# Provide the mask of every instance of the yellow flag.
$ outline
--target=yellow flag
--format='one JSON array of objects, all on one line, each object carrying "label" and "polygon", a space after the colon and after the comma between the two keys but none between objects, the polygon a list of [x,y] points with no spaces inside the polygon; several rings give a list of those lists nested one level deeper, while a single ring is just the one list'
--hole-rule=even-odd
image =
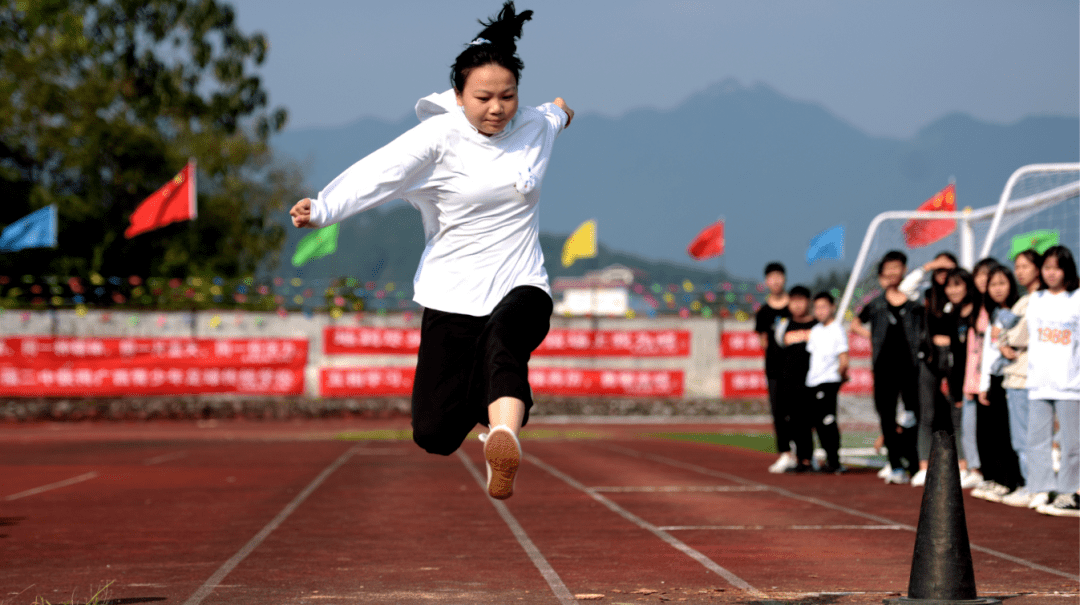
[{"label": "yellow flag", "polygon": [[568,268],[579,258],[592,258],[597,256],[596,223],[594,218],[583,223],[569,236],[564,245],[562,253],[562,265]]}]

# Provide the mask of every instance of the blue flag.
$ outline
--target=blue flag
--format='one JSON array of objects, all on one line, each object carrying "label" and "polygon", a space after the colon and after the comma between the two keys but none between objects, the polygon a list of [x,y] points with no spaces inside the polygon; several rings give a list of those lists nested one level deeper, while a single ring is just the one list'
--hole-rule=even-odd
[{"label": "blue flag", "polygon": [[10,224],[0,232],[0,252],[11,252],[28,248],[57,247],[57,211],[55,205],[49,205],[22,218]]},{"label": "blue flag", "polygon": [[811,265],[818,260],[825,259],[843,259],[844,226],[838,225],[824,231],[811,239],[809,247],[806,254],[806,262]]}]

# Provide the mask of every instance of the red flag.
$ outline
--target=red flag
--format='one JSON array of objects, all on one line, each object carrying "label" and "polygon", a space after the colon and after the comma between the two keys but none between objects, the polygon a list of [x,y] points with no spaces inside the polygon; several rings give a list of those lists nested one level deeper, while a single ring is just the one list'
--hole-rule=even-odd
[{"label": "red flag", "polygon": [[702,260],[723,254],[725,245],[724,232],[724,221],[720,220],[702,230],[689,246],[687,250],[689,255],[697,260]]},{"label": "red flag", "polygon": [[[956,230],[956,219],[910,219],[903,226],[906,244],[910,248],[916,248],[928,245],[949,235]],[[936,211],[951,212],[955,211],[955,185],[951,184],[917,207],[917,211]]]},{"label": "red flag", "polygon": [[131,215],[131,224],[125,232],[125,237],[129,239],[141,233],[162,227],[173,222],[196,219],[197,214],[196,199],[195,163],[192,159],[179,174],[142,202]]}]

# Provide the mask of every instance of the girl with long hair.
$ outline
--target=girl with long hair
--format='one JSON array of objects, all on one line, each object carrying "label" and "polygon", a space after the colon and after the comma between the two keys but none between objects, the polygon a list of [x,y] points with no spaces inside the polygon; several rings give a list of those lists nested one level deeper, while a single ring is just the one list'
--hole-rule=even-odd
[{"label": "girl with long hair", "polygon": [[453,454],[477,423],[490,426],[482,438],[488,473],[488,492],[499,500],[511,496],[521,455],[518,433],[534,403],[528,381],[528,360],[548,331],[553,304],[538,235],[540,190],[556,138],[570,123],[574,115],[561,98],[538,107],[519,107],[518,86],[523,63],[516,53],[516,42],[533,11],[516,12],[513,1],[506,1],[497,17],[480,23],[485,28],[468,43],[452,65],[450,90],[421,99],[415,108],[421,123],[343,172],[313,199],[300,200],[290,212],[296,227],[326,226],[394,199],[404,199],[420,211],[427,241],[414,280],[414,300],[424,307],[419,353],[412,395],[413,440],[431,454]]},{"label": "girl with long hair", "polygon": [[[1080,283],[1073,254],[1063,246],[1053,246],[1045,252],[1041,270],[1043,289],[1033,294],[1027,310],[1029,336],[1027,384],[1030,410],[1027,440],[1029,471],[1029,491],[1036,494],[1047,493],[1049,502],[1037,507],[1038,512],[1059,516],[1080,516],[1080,394],[1080,296],[1076,293]],[[1061,465],[1055,478],[1051,457],[1055,413],[1060,427]]]},{"label": "girl with long hair", "polygon": [[962,437],[965,458],[960,462],[964,468],[961,472],[961,485],[963,489],[975,488],[985,480],[980,470],[981,461],[977,444],[977,415],[981,356],[983,343],[983,337],[989,325],[989,316],[986,305],[989,301],[985,295],[988,276],[990,269],[999,264],[995,259],[988,257],[977,262],[972,271],[972,278],[976,290],[973,316],[963,323],[967,325],[965,369],[963,383]]}]

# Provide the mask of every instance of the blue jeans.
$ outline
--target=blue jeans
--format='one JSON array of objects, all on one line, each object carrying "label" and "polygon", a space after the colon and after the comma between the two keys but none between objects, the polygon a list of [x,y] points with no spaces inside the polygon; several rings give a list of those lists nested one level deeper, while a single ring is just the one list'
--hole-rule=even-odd
[{"label": "blue jeans", "polygon": [[1027,444],[1029,410],[1028,393],[1027,389],[1006,389],[1010,425],[1011,445],[1019,459],[1021,474],[1026,483],[1029,473],[1029,458]]},{"label": "blue jeans", "polygon": [[[1029,399],[1028,437],[1027,442],[1029,471],[1028,490],[1035,493],[1054,491],[1065,494],[1074,493],[1080,488],[1080,400],[1051,400]],[[1051,453],[1053,436],[1053,424],[1056,411],[1060,427],[1060,441],[1062,457],[1060,470],[1055,477],[1052,467]]]},{"label": "blue jeans", "polygon": [[977,469],[981,468],[981,462],[977,446],[976,435],[976,406],[979,405],[974,399],[965,399],[963,403],[962,418],[962,436],[964,457],[967,463],[968,469]]}]

